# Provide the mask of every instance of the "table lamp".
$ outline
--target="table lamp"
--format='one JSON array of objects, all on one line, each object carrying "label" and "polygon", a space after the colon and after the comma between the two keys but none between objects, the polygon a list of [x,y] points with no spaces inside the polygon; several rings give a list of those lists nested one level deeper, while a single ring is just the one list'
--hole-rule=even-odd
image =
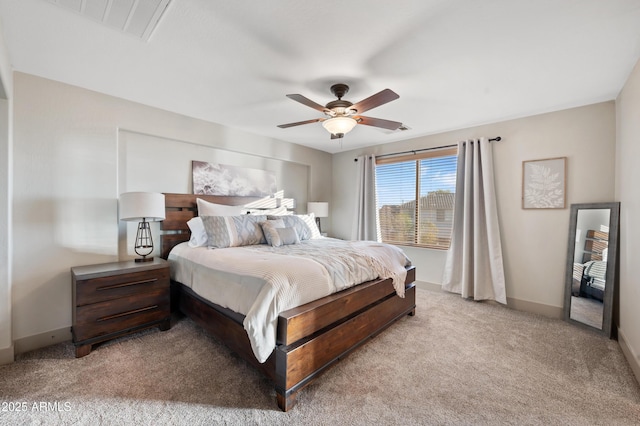
[{"label": "table lamp", "polygon": [[164,194],[159,193],[139,192],[128,192],[120,195],[119,200],[119,219],[125,221],[139,221],[134,247],[135,253],[142,257],[135,259],[135,262],[141,262],[152,261],[154,257],[148,257],[154,250],[152,235],[149,223],[151,221],[160,221],[165,219],[165,199]]},{"label": "table lamp", "polygon": [[329,209],[329,202],[307,202],[307,214],[313,213],[315,215],[316,223],[320,232],[322,232],[321,230],[320,217],[328,217]]}]

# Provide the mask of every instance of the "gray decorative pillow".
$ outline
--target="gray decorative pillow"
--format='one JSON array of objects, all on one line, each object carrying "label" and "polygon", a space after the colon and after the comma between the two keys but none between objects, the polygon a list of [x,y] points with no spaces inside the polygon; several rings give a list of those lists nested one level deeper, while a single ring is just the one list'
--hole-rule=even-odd
[{"label": "gray decorative pillow", "polygon": [[314,214],[310,214],[306,215],[299,215],[277,216],[266,216],[270,219],[279,219],[283,220],[285,227],[291,227],[295,229],[301,241],[314,238],[321,238],[321,235],[317,227]]},{"label": "gray decorative pillow", "polygon": [[281,244],[283,245],[300,244],[300,240],[296,231],[294,228],[275,228],[276,232],[278,233]]},{"label": "gray decorative pillow", "polygon": [[220,248],[233,247],[262,244],[266,242],[260,223],[266,220],[266,216],[250,215],[244,215],[240,216],[202,216],[202,220],[208,237],[207,245],[210,247]]},{"label": "gray decorative pillow", "polygon": [[[285,226],[283,221],[279,219],[276,220],[270,220],[263,222],[260,224],[262,228],[267,244],[276,247],[281,245],[279,236],[275,228],[284,228]],[[274,240],[277,243],[274,245]]]}]

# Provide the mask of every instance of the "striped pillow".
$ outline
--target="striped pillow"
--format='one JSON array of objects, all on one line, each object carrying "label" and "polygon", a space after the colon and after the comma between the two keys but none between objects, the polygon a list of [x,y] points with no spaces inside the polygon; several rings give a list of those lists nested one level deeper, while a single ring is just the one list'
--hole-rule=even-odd
[{"label": "striped pillow", "polygon": [[282,219],[285,227],[290,227],[295,229],[298,235],[300,240],[305,240],[309,239],[322,238],[322,237],[315,222],[315,215],[313,213],[305,215],[272,216],[268,216],[269,219]]},{"label": "striped pillow", "polygon": [[217,248],[236,247],[250,245],[265,244],[266,242],[260,223],[266,221],[266,216],[252,215],[243,215],[239,216],[202,216],[202,220],[208,237],[207,246]]},{"label": "striped pillow", "polygon": [[300,240],[296,231],[295,228],[289,227],[284,227],[283,220],[270,220],[261,223],[264,234],[268,244],[274,247],[279,247],[283,245],[299,244]]}]

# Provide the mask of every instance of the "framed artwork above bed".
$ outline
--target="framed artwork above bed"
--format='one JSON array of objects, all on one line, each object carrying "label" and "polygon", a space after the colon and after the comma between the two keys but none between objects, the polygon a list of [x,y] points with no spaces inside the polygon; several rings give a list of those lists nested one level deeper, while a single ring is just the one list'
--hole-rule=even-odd
[{"label": "framed artwork above bed", "polygon": [[233,196],[256,197],[264,197],[274,195],[277,191],[276,176],[275,172],[256,169],[232,166],[193,160],[192,165],[193,193],[199,195]]}]

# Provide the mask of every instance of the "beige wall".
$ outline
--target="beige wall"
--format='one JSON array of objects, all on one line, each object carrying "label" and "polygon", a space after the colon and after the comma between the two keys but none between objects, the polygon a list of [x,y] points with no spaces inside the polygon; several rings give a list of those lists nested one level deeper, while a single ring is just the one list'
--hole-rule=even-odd
[{"label": "beige wall", "polygon": [[[615,109],[613,101],[593,105],[413,139],[401,142],[336,154],[333,159],[334,184],[331,211],[334,236],[350,237],[355,187],[344,182],[355,182],[355,165],[353,159],[362,153],[380,154],[447,145],[470,138],[502,136],[503,141],[494,143],[494,161],[499,220],[501,228],[507,291],[510,306],[530,311],[533,305],[537,311],[559,316],[563,305],[565,264],[569,223],[569,209],[545,210],[521,210],[522,161],[567,156],[567,206],[573,203],[614,201],[615,131]],[[417,267],[417,280],[440,284],[445,256],[445,252],[426,249],[407,248],[407,252]]]},{"label": "beige wall", "polygon": [[[122,132],[134,132],[194,146],[197,151],[208,148],[308,166],[308,199],[330,200],[331,215],[322,225],[333,236],[348,238],[351,234],[354,188],[347,183],[354,182],[356,156],[365,152],[378,154],[451,144],[463,139],[501,135],[504,140],[494,145],[496,180],[509,301],[513,305],[531,303],[558,312],[562,305],[569,208],[561,210],[524,210],[520,209],[522,160],[568,156],[567,203],[622,200],[621,283],[620,328],[635,354],[640,353],[640,332],[629,324],[640,324],[633,302],[640,292],[626,261],[630,253],[638,251],[629,235],[636,233],[629,219],[640,209],[638,195],[634,194],[630,183],[638,181],[632,159],[640,152],[631,135],[638,133],[639,91],[640,72],[637,67],[618,100],[618,172],[614,169],[616,158],[616,126],[614,102],[609,102],[414,139],[376,147],[332,155],[299,146],[261,137],[21,73],[14,74],[12,84],[15,100],[13,104],[14,164],[14,197],[1,193],[0,208],[7,210],[13,202],[13,225],[7,232],[0,228],[0,242],[13,232],[13,262],[2,271],[3,252],[0,246],[0,295],[12,295],[13,304],[0,305],[0,356],[5,344],[11,345],[11,311],[13,307],[13,340],[26,340],[66,329],[71,324],[70,266],[109,261],[122,257],[117,216],[117,197],[120,189],[164,190],[147,181],[144,188],[136,188],[140,181],[119,182],[119,171],[123,166]],[[418,267],[418,280],[439,284],[445,255],[440,251],[407,248],[408,253]],[[158,165],[170,164],[171,156],[152,151],[150,177],[166,173]],[[7,164],[7,146],[0,144],[3,164]],[[13,266],[13,280],[3,276]],[[618,182],[614,198],[614,175]],[[0,45],[0,73],[2,54]]]},{"label": "beige wall", "polygon": [[640,191],[638,187],[640,180],[640,168],[637,163],[640,158],[640,60],[632,72],[616,101],[617,139],[616,198],[621,202],[620,239],[619,311],[619,340],[635,372],[636,376],[640,382],[640,311],[638,307],[640,302],[640,279],[637,274],[634,256],[640,254]]},{"label": "beige wall", "polygon": [[[22,73],[14,73],[14,210],[13,233],[16,237],[13,246],[13,338],[16,342],[16,351],[29,348],[31,337],[49,337],[49,342],[69,337],[59,335],[71,325],[71,285],[69,267],[111,261],[127,255],[119,252],[119,226],[117,216],[117,200],[119,189],[165,191],[157,176],[172,177],[183,182],[189,182],[188,176],[183,176],[188,166],[171,167],[173,156],[164,149],[147,149],[147,160],[127,158],[127,150],[137,151],[130,144],[123,149],[122,130],[169,141],[174,148],[177,143],[184,152],[202,153],[206,149],[238,153],[300,165],[309,170],[307,194],[309,198],[330,199],[331,154],[288,143],[245,133],[219,125],[183,116]],[[149,180],[144,182],[140,179],[118,182],[123,167],[129,167],[134,159],[146,169]]]},{"label": "beige wall", "polygon": [[13,78],[7,50],[4,40],[1,23],[0,24],[0,364],[13,361],[13,352],[11,318],[11,217],[12,165],[12,126]]}]

